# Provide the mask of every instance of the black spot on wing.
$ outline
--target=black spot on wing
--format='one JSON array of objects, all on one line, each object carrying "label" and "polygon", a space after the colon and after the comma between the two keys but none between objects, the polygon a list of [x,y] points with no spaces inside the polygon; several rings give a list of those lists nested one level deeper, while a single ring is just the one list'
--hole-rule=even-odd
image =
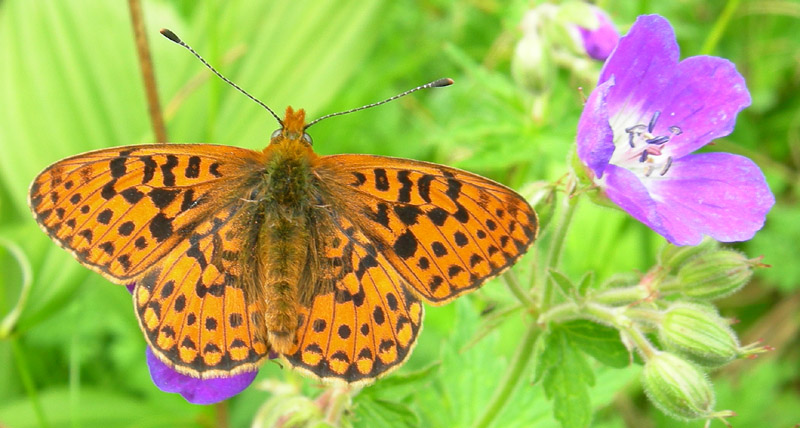
[{"label": "black spot on wing", "polygon": [[201,158],[198,156],[191,156],[188,161],[188,164],[185,171],[185,176],[188,178],[195,178],[199,177]]},{"label": "black spot on wing", "polygon": [[394,212],[403,223],[408,226],[412,225],[417,224],[417,217],[421,214],[421,210],[417,206],[411,205],[394,205]]},{"label": "black spot on wing", "polygon": [[153,188],[148,194],[148,196],[156,207],[160,209],[166,208],[170,203],[174,201],[177,196],[180,192],[180,190],[157,188]]},{"label": "black spot on wing", "polygon": [[398,202],[407,203],[411,201],[411,193],[413,185],[413,182],[409,179],[410,171],[406,170],[398,171],[397,176],[398,180],[402,185],[398,193]]},{"label": "black spot on wing", "polygon": [[411,230],[407,230],[403,234],[398,237],[393,244],[393,248],[396,254],[403,259],[407,259],[411,257],[415,254],[417,247],[417,240],[415,236]]},{"label": "black spot on wing", "polygon": [[418,192],[420,196],[425,202],[429,203],[431,202],[430,195],[430,189],[431,183],[435,180],[435,176],[426,174],[421,177],[417,180]]},{"label": "black spot on wing", "polygon": [[178,164],[178,158],[174,155],[167,155],[167,162],[162,165],[161,166],[163,182],[165,186],[175,186],[175,175],[173,170]]},{"label": "black spot on wing", "polygon": [[164,215],[164,213],[158,213],[151,221],[149,225],[149,229],[151,233],[157,242],[162,242],[167,239],[173,234],[172,219]]},{"label": "black spot on wing", "polygon": [[143,172],[142,184],[145,184],[152,180],[154,176],[157,167],[157,163],[153,160],[151,156],[143,156],[139,158],[145,165]]},{"label": "black spot on wing", "polygon": [[390,187],[387,174],[385,169],[381,168],[375,168],[373,171],[375,179],[375,189],[382,191],[388,191]]}]

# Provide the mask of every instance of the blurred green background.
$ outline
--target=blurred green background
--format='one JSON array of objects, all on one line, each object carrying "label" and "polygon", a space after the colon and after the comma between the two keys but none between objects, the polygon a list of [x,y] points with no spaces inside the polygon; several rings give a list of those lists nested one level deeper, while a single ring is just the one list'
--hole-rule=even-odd
[{"label": "blurred green background", "polygon": [[[278,124],[262,109],[214,77],[193,57],[158,34],[159,27],[171,28],[227,76],[280,113],[286,105],[305,108],[310,118],[370,103],[439,77],[453,77],[455,86],[415,94],[385,106],[322,122],[311,130],[318,154],[367,153],[427,160],[468,169],[520,189],[536,180],[557,180],[565,171],[582,105],[579,85],[587,95],[593,84],[563,70],[552,75],[550,100],[542,120],[531,119],[531,97],[511,79],[510,62],[523,13],[538,2],[493,0],[380,2],[367,0],[229,1],[152,0],[142,2],[170,142],[211,142],[261,150]],[[222,406],[194,406],[176,395],[160,392],[151,382],[144,360],[145,344],[134,317],[129,293],[81,266],[39,230],[25,204],[29,181],[50,162],[95,148],[153,142],[127,6],[124,0],[5,0],[0,2],[0,316],[7,320],[0,324],[0,427],[57,426],[248,426],[271,394],[255,385]],[[754,104],[740,115],[735,132],[709,149],[746,155],[761,166],[778,200],[761,232],[750,242],[734,245],[752,257],[763,255],[767,265],[743,291],[720,302],[721,314],[741,320],[735,327],[745,344],[760,338],[777,349],[764,357],[731,365],[713,376],[720,409],[731,408],[740,415],[731,421],[737,426],[790,426],[800,421],[800,262],[800,174],[800,1],[679,1],[599,1],[623,34],[639,14],[660,13],[674,25],[683,57],[705,53],[730,58],[746,78]],[[515,301],[500,281],[494,280],[480,291],[444,307],[429,307],[416,352],[402,369],[356,396],[351,418],[357,426],[468,426],[483,408],[520,337],[523,313],[489,331],[484,314]],[[576,277],[591,269],[602,279],[616,272],[647,271],[664,240],[620,211],[582,204],[568,239],[562,270]],[[636,365],[622,371],[599,367],[591,397],[596,427],[664,427],[681,425],[650,408],[639,387]],[[523,382],[494,426],[557,427],[539,385]],[[314,397],[320,389],[270,361],[255,381],[287,381]],[[522,279],[530,275],[533,254],[515,268]],[[31,286],[27,301],[18,302],[25,282]]]}]

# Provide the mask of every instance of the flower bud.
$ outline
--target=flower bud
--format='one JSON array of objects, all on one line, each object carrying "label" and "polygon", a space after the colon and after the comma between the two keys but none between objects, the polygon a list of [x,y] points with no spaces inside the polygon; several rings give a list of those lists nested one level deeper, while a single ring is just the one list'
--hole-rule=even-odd
[{"label": "flower bud", "polygon": [[346,388],[332,386],[327,388],[323,393],[313,400],[304,395],[296,385],[272,380],[268,380],[260,383],[258,388],[272,392],[272,396],[262,405],[255,415],[252,424],[256,428],[277,426],[288,427],[352,427],[350,421],[343,416],[352,405],[351,398]]},{"label": "flower bud", "polygon": [[716,416],[712,410],[716,402],[712,386],[703,372],[691,363],[673,354],[666,352],[659,352],[646,361],[642,375],[642,380],[645,391],[650,401],[666,414],[677,419],[686,420],[692,420]]},{"label": "flower bud", "polygon": [[670,307],[664,314],[659,326],[659,337],[662,344],[669,349],[688,358],[702,366],[712,368],[719,367],[732,361],[740,355],[740,344],[736,335],[725,320],[721,317],[711,308],[689,303],[679,303]]},{"label": "flower bud", "polygon": [[546,16],[541,10],[533,9],[526,14],[521,25],[523,29],[524,34],[515,47],[511,63],[511,70],[514,80],[522,87],[537,95],[547,92],[553,83],[556,70],[550,52],[551,47],[548,39],[542,30],[542,26],[547,25]]},{"label": "flower bud", "polygon": [[702,254],[685,263],[678,272],[679,291],[686,296],[700,299],[709,300],[721,298],[737,291],[749,282],[753,274],[752,269],[756,263],[747,259],[740,253],[730,250],[720,250]]},{"label": "flower bud", "polygon": [[559,11],[559,18],[572,23],[577,37],[586,55],[596,60],[605,61],[619,41],[620,36],[610,18],[602,9],[583,2],[564,2]]},{"label": "flower bud", "polygon": [[659,264],[672,269],[679,269],[687,262],[701,255],[718,249],[718,242],[710,238],[706,237],[700,244],[693,246],[678,246],[668,243],[663,247],[658,256]]}]

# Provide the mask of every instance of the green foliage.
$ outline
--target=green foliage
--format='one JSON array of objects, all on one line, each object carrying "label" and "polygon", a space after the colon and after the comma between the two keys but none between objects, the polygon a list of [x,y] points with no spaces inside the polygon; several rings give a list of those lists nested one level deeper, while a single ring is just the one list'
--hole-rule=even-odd
[{"label": "green foliage", "polygon": [[589,387],[593,385],[595,381],[594,375],[585,358],[580,352],[575,352],[566,336],[561,332],[557,330],[542,335],[537,346],[542,351],[537,353],[538,359],[535,363],[537,368],[535,380],[541,380],[547,398],[554,401],[554,413],[556,418],[562,426],[575,427],[585,427],[589,425],[591,414],[589,394]]},{"label": "green foliage", "polygon": [[[165,0],[143,1],[150,45],[170,142],[208,142],[260,149],[277,125],[266,112],[209,74],[195,59],[156,33],[161,26],[174,30],[228,77],[279,112],[287,105],[306,108],[311,118],[369,103],[440,77],[453,77],[454,87],[421,92],[385,106],[321,122],[312,129],[317,153],[370,153],[433,161],[468,169],[520,189],[535,181],[556,181],[565,173],[582,104],[579,85],[587,96],[593,84],[562,70],[556,72],[542,120],[531,119],[532,98],[511,79],[511,54],[528,1],[400,2],[318,0],[245,2]],[[175,395],[163,393],[152,384],[144,362],[144,344],[127,292],[81,266],[35,227],[25,199],[31,179],[50,162],[92,149],[153,141],[126,2],[101,0],[8,0],[0,3],[0,240],[20,250],[18,259],[4,243],[0,249],[0,326],[22,296],[26,265],[32,273],[28,293],[10,330],[0,336],[0,425],[12,428],[34,426],[213,426],[219,414],[228,415],[229,426],[250,426],[257,410],[275,394],[253,386],[218,409],[192,405]],[[704,53],[727,57],[744,73],[754,104],[740,115],[735,132],[708,149],[745,154],[761,166],[778,200],[763,231],[737,247],[751,258],[762,254],[770,268],[757,270],[754,281],[740,293],[721,302],[722,316],[743,320],[734,329],[743,335],[755,330],[777,349],[772,358],[747,361],[712,376],[720,408],[736,409],[735,426],[790,426],[797,421],[797,322],[800,271],[798,267],[800,156],[800,61],[798,2],[742,0],[724,29],[715,27],[725,2],[666,2],[606,0],[598,2],[624,32],[638,14],[659,13],[673,22],[684,57]],[[472,426],[491,400],[531,317],[499,279],[479,292],[443,307],[429,307],[417,348],[405,367],[357,393],[343,417],[355,426]],[[640,371],[615,329],[586,320],[552,324],[538,337],[532,361],[491,427],[624,426],[623,418],[654,426],[683,426],[651,409],[635,379]],[[556,278],[567,294],[588,292],[621,272],[647,271],[664,241],[620,210],[584,204],[575,213]],[[268,362],[257,377],[297,384],[309,398],[320,395],[316,384]],[[515,270],[526,289],[541,282],[531,272],[539,254],[525,258]],[[550,228],[540,238],[537,249],[547,248],[553,238]]]},{"label": "green foliage", "polygon": [[612,328],[592,322],[584,320],[576,320],[561,324],[559,328],[568,339],[571,344],[573,344],[582,351],[607,366],[617,368],[623,368],[631,364],[632,356],[630,352],[621,342],[619,332]]}]

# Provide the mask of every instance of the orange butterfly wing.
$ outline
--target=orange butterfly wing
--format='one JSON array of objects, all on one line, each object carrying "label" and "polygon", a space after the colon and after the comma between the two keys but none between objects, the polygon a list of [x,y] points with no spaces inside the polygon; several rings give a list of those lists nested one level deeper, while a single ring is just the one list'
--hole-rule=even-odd
[{"label": "orange butterfly wing", "polygon": [[249,256],[258,236],[258,222],[253,221],[256,215],[255,205],[247,201],[240,201],[219,211],[196,227],[191,237],[181,242],[137,281],[134,293],[135,306],[140,324],[154,353],[181,373],[204,378],[232,375],[244,371],[256,370],[269,351],[264,320],[265,307],[259,285],[254,283],[254,264],[242,263]]},{"label": "orange butterfly wing", "polygon": [[331,205],[328,213],[315,216],[316,227],[313,242],[318,260],[310,260],[310,268],[315,270],[317,277],[315,284],[307,284],[311,292],[300,299],[300,311],[301,319],[295,347],[285,355],[287,362],[296,368],[323,379],[342,379],[351,383],[366,383],[398,366],[407,359],[414,345],[422,323],[423,306],[406,282],[391,265],[384,254],[351,222]]},{"label": "orange butterfly wing", "polygon": [[253,232],[254,205],[243,199],[257,191],[263,160],[261,153],[233,147],[201,144],[152,144],[99,150],[68,158],[51,165],[36,177],[30,189],[29,204],[42,229],[86,266],[121,284],[136,283],[134,294],[138,318],[148,342],[157,356],[180,372],[198,377],[219,376],[254,368],[268,353],[263,324],[263,302],[252,282],[253,272],[246,269],[241,249],[247,249],[258,235]]},{"label": "orange butterfly wing", "polygon": [[344,203],[343,211],[384,253],[387,260],[407,283],[411,285],[425,300],[438,305],[479,287],[488,279],[500,274],[523,255],[535,240],[538,230],[537,216],[523,197],[507,187],[486,178],[461,170],[431,163],[394,158],[365,155],[336,155],[322,157],[317,170],[331,195],[337,195]]},{"label": "orange butterfly wing", "polygon": [[339,378],[351,382],[367,382],[391,371],[407,360],[421,327],[423,309],[418,296],[435,304],[442,304],[481,285],[513,264],[532,244],[538,231],[536,214],[521,196],[504,186],[471,173],[431,163],[366,155],[336,155],[319,158],[313,168],[318,179],[319,201],[315,225],[312,253],[319,257],[310,261],[307,270],[319,272],[307,299],[301,298],[301,317],[296,346],[285,356],[291,365],[320,378]]},{"label": "orange butterfly wing", "polygon": [[259,167],[260,153],[232,147],[208,145],[153,144],[97,150],[65,159],[51,165],[34,179],[29,194],[29,204],[41,228],[80,262],[116,283],[125,284],[158,261],[191,233],[198,222],[240,196],[231,194],[231,187],[246,187],[247,173]]}]

